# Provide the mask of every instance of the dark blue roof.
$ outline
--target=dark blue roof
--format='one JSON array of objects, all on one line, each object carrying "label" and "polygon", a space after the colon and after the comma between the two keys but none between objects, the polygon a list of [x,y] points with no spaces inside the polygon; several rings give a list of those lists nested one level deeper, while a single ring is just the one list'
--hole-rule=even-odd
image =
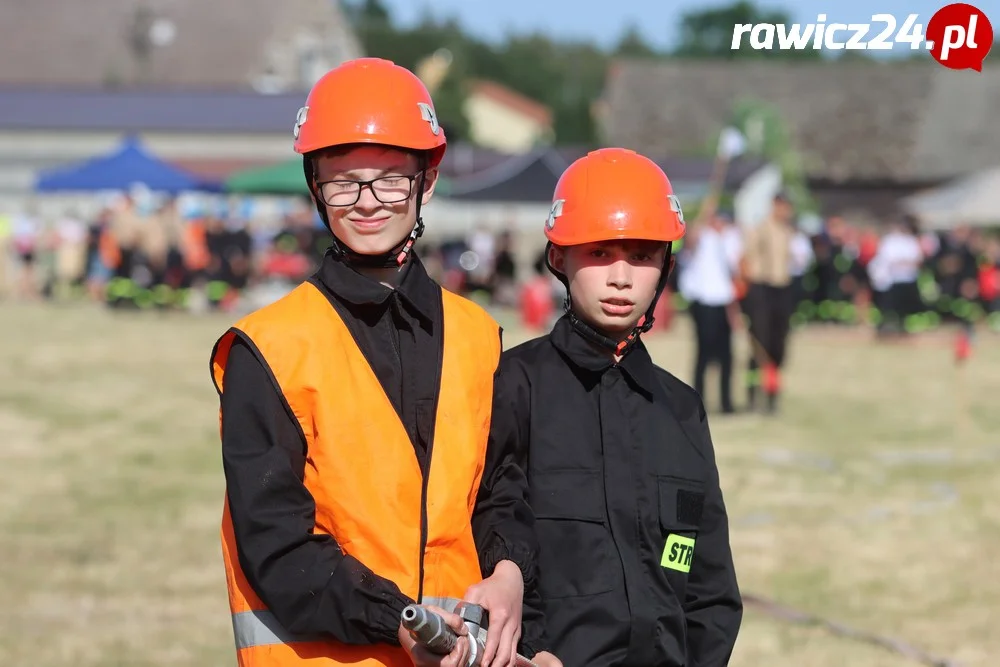
[{"label": "dark blue roof", "polygon": [[[561,147],[557,148],[539,148],[527,154],[509,157],[473,174],[451,174],[442,192],[451,199],[471,201],[521,201],[544,202],[550,200],[559,177],[570,164],[587,153],[587,149],[579,147]],[[677,193],[702,192],[707,186],[714,168],[714,160],[710,157],[669,157],[654,160],[669,176]],[[726,175],[725,188],[731,191],[739,188],[746,179],[767,163],[763,158],[742,155],[732,161]]]},{"label": "dark blue roof", "polygon": [[161,90],[152,91],[134,90],[115,91],[0,87],[0,129],[96,130],[133,131],[166,130],[196,132],[287,132],[290,141],[297,111],[304,104],[306,93],[266,95],[251,92],[183,91]]}]

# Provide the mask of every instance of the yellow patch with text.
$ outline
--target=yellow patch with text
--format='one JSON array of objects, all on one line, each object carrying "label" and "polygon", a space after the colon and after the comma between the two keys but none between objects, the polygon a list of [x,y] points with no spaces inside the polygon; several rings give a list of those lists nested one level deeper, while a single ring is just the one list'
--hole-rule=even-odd
[{"label": "yellow patch with text", "polygon": [[671,534],[668,537],[661,559],[661,566],[667,568],[686,573],[690,572],[695,540],[692,538]]}]

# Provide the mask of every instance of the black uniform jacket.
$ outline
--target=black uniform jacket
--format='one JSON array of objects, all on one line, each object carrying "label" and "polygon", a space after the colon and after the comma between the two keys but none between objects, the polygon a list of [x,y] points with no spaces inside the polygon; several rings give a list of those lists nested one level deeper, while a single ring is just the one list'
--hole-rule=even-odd
[{"label": "black uniform jacket", "polygon": [[539,541],[538,587],[525,594],[523,650],[529,654],[546,649],[561,658],[566,667],[720,667],[728,663],[741,622],[742,604],[731,555],[727,519],[712,442],[702,402],[694,390],[654,364],[641,341],[618,363],[583,339],[564,316],[551,333],[505,352],[500,365],[511,437],[528,443],[530,499]]},{"label": "black uniform jacket", "polygon": [[[411,601],[394,583],[373,574],[363,563],[343,554],[332,536],[314,534],[315,501],[303,484],[306,446],[263,362],[239,337],[231,350],[222,399],[222,458],[240,565],[251,586],[283,626],[293,634],[328,635],[348,644],[396,643],[401,611]],[[441,290],[414,255],[399,288],[394,290],[367,278],[328,254],[310,281],[324,293],[345,322],[406,427],[425,475],[434,433],[443,343],[443,311]],[[518,564],[530,588],[536,554],[524,472],[525,451],[510,448],[511,440],[490,443],[472,525],[484,575],[489,575],[500,560],[509,559]],[[505,401],[495,392],[494,401]]]}]

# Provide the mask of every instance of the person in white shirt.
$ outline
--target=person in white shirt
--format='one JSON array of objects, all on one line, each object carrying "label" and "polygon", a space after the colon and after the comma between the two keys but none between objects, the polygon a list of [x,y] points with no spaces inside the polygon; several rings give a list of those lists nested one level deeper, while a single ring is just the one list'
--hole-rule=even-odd
[{"label": "person in white shirt", "polygon": [[798,229],[792,239],[791,248],[791,261],[790,272],[795,285],[796,297],[796,304],[800,301],[804,294],[801,286],[802,278],[811,266],[815,257],[810,237],[804,232]]},{"label": "person in white shirt", "polygon": [[718,361],[720,372],[721,409],[726,414],[734,412],[731,393],[733,362],[730,308],[736,297],[733,279],[738,270],[738,263],[742,252],[740,234],[726,213],[712,215],[707,223],[692,230],[685,244],[685,258],[678,280],[679,291],[688,302],[696,332],[697,352],[693,381],[693,386],[700,396],[704,393],[705,374],[710,363]]},{"label": "person in white shirt", "polygon": [[876,265],[876,274],[883,285],[888,284],[885,313],[888,318],[887,326],[895,331],[905,332],[905,323],[908,317],[919,312],[923,307],[917,280],[924,257],[912,218],[892,222],[887,233],[881,240],[875,257],[871,262]]},{"label": "person in white shirt", "polygon": [[888,316],[890,309],[890,289],[892,285],[891,275],[885,256],[877,253],[868,264],[867,272],[872,291],[872,303],[878,313],[878,319],[876,327],[877,331],[880,336],[885,333],[889,320]]}]

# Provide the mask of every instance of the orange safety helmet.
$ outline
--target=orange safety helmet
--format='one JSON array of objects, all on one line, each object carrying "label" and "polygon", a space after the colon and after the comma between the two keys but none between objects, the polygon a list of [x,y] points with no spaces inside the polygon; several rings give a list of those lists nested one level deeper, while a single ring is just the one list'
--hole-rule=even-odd
[{"label": "orange safety helmet", "polygon": [[660,167],[651,160],[633,151],[622,148],[604,148],[590,152],[570,165],[560,178],[555,188],[552,207],[545,226],[545,236],[553,245],[568,246],[620,239],[649,240],[667,243],[680,240],[686,231],[683,212],[667,176]]},{"label": "orange safety helmet", "polygon": [[422,81],[412,72],[387,60],[376,58],[358,58],[338,66],[319,79],[310,92],[304,107],[299,110],[294,129],[294,150],[303,155],[327,147],[358,143],[374,143],[428,153],[428,167],[435,167],[440,164],[446,149],[445,133],[438,121],[431,96]]}]

